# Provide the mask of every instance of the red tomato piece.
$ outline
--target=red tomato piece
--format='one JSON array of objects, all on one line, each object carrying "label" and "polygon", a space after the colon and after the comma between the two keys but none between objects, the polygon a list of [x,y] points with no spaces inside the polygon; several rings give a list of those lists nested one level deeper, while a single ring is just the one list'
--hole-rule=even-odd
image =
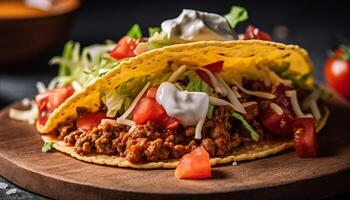
[{"label": "red tomato piece", "polygon": [[275,135],[284,137],[292,135],[292,130],[291,125],[293,121],[293,117],[289,110],[283,107],[281,107],[283,110],[283,114],[279,116],[276,112],[269,108],[262,116],[260,121],[261,121],[264,126],[273,134]]},{"label": "red tomato piece", "polygon": [[[350,98],[350,60],[344,60],[340,58],[334,58],[332,57],[327,60],[324,73],[325,79],[328,85],[341,95],[345,97]],[[339,55],[335,55],[341,57],[343,57]]]},{"label": "red tomato piece", "polygon": [[137,105],[133,111],[133,120],[137,125],[141,125],[145,124],[149,121],[153,121],[159,123],[163,128],[168,129],[176,129],[180,123],[174,118],[169,117],[164,109],[155,99],[147,97],[144,97],[139,101]]},{"label": "red tomato piece", "polygon": [[106,119],[107,117],[105,113],[101,112],[97,112],[93,113],[88,113],[84,115],[77,119],[76,125],[79,130],[84,132],[92,129],[100,124],[102,119]]},{"label": "red tomato piece", "polygon": [[247,28],[243,38],[245,40],[257,39],[260,40],[272,41],[272,40],[271,36],[267,33],[257,28],[252,25],[249,25]]},{"label": "red tomato piece", "polygon": [[313,118],[296,118],[293,123],[293,127],[295,146],[296,153],[298,157],[304,158],[317,157],[318,149],[316,132],[315,125]]},{"label": "red tomato piece", "polygon": [[180,162],[175,171],[175,177],[181,179],[192,179],[207,178],[211,177],[211,167],[209,155],[207,151],[201,146],[196,148],[191,152],[183,156]]},{"label": "red tomato piece", "polygon": [[47,91],[47,92],[40,94],[36,95],[35,99],[38,107],[39,112],[38,123],[44,126],[50,114],[59,106],[69,97],[74,93],[74,89],[70,86],[65,86],[63,87],[55,88]]},{"label": "red tomato piece", "polygon": [[156,99],[156,95],[157,93],[158,87],[152,87],[149,89],[148,90],[146,94],[146,97],[154,99]]},{"label": "red tomato piece", "polygon": [[[222,71],[223,67],[223,65],[224,61],[220,60],[222,61],[216,61],[218,62],[211,63],[207,65],[203,66],[203,68],[205,68],[209,70],[213,73],[220,73]],[[209,85],[212,86],[210,79],[206,72],[200,70],[196,70],[196,72],[204,82],[205,82]]]},{"label": "red tomato piece", "polygon": [[123,36],[125,37],[121,38],[116,46],[112,51],[110,54],[113,58],[120,59],[129,58],[127,57],[132,57],[136,56],[135,52],[134,51],[139,43],[143,41],[143,39],[138,39],[132,38],[128,36]]}]

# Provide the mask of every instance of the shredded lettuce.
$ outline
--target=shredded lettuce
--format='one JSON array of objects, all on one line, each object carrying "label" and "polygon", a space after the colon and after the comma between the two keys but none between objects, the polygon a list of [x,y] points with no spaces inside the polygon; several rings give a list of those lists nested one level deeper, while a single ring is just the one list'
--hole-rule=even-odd
[{"label": "shredded lettuce", "polygon": [[239,22],[243,22],[247,20],[248,18],[248,13],[246,9],[242,7],[238,6],[232,6],[232,7],[229,13],[225,15],[225,17],[231,25],[232,29],[234,29]]},{"label": "shredded lettuce", "polygon": [[53,79],[50,83],[50,88],[61,86],[69,84],[74,81],[76,81],[84,87],[93,79],[104,74],[114,67],[118,65],[118,61],[116,61],[108,56],[108,52],[112,50],[115,46],[115,44],[110,42],[103,44],[97,44],[86,47],[81,50],[80,45],[81,44],[70,41],[65,44],[63,53],[61,57],[55,57],[50,60],[50,64],[54,65],[55,64],[59,64],[59,71],[58,76]]},{"label": "shredded lettuce", "polygon": [[107,109],[107,117],[111,117],[111,118],[115,117],[117,113],[122,107],[124,103],[125,95],[121,95],[119,94],[115,91],[112,91],[108,92],[102,96],[102,100],[105,105],[106,105]]},{"label": "shredded lettuce", "polygon": [[143,42],[139,43],[136,49],[134,50],[137,52],[144,52],[155,49],[160,48],[171,45],[172,44],[167,37],[167,35],[163,32],[155,32],[149,39],[147,42]]},{"label": "shredded lettuce", "polygon": [[250,135],[253,140],[257,142],[258,140],[259,142],[259,135],[249,124],[244,118],[243,116],[236,112],[233,112],[232,115],[232,117],[240,121],[241,121],[242,125],[250,132]]},{"label": "shredded lettuce", "polygon": [[138,24],[134,24],[130,29],[127,34],[130,37],[135,38],[137,39],[142,38],[142,32],[140,26]]},{"label": "shredded lettuce", "polygon": [[[210,86],[206,83],[193,71],[188,71],[182,76],[186,76],[189,78],[189,82],[187,86],[186,85],[186,90],[190,92],[204,92],[208,93],[208,95],[212,94],[212,90]],[[207,115],[208,119],[212,118],[214,109],[214,105],[210,104],[209,105]]]},{"label": "shredded lettuce", "polygon": [[151,37],[156,33],[160,33],[161,32],[161,28],[159,27],[149,27],[148,29],[149,33],[149,37]]},{"label": "shredded lettuce", "polygon": [[46,152],[45,153],[53,151],[53,146],[52,148],[53,144],[53,143],[49,141],[45,141],[45,142],[42,148],[42,152]]}]

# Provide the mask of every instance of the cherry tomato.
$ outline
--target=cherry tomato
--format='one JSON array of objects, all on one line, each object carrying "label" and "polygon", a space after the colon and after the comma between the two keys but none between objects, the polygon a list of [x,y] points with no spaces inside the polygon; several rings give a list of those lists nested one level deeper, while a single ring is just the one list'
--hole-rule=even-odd
[{"label": "cherry tomato", "polygon": [[116,46],[112,51],[110,54],[113,58],[120,59],[137,56],[136,55],[134,51],[139,43],[143,41],[143,39],[137,39],[126,36],[122,37],[124,38],[121,38]]},{"label": "cherry tomato", "polygon": [[270,108],[262,115],[261,120],[262,124],[273,134],[275,135],[284,137],[292,135],[292,131],[291,124],[293,121],[293,117],[289,110],[283,107],[281,107],[283,111],[283,115],[279,115],[274,111]]},{"label": "cherry tomato", "polygon": [[327,63],[326,61],[325,69],[324,73],[325,79],[328,85],[341,95],[345,97],[350,98],[350,60],[346,60],[342,59],[344,52],[344,51],[340,49],[335,52],[335,56],[333,57],[328,58]]},{"label": "cherry tomato", "polygon": [[201,146],[196,148],[191,152],[183,156],[175,171],[175,177],[181,179],[192,179],[207,178],[211,177],[211,168],[209,155],[207,151]]},{"label": "cherry tomato", "polygon": [[100,124],[102,119],[106,119],[107,117],[105,113],[101,112],[97,112],[93,113],[88,113],[82,116],[77,119],[76,125],[79,130],[84,132],[92,129]]},{"label": "cherry tomato", "polygon": [[[218,62],[211,63],[207,65],[203,66],[203,68],[205,68],[209,70],[213,73],[220,73],[222,70],[223,69],[223,65],[224,61],[216,61]],[[204,82],[205,82],[209,85],[212,86],[210,79],[206,72],[205,72],[201,70],[196,70],[196,72]]]},{"label": "cherry tomato", "polygon": [[295,146],[295,148],[297,156],[302,158],[317,157],[318,148],[317,145],[317,139],[315,125],[313,118],[298,118],[294,120],[292,125],[293,127]]},{"label": "cherry tomato", "polygon": [[243,38],[245,40],[257,39],[261,40],[272,41],[272,40],[271,36],[267,33],[257,28],[252,25],[249,25],[247,28]]},{"label": "cherry tomato", "polygon": [[147,97],[144,97],[139,101],[137,105],[133,111],[133,120],[137,125],[141,125],[145,124],[149,121],[153,121],[159,123],[163,128],[168,129],[176,129],[180,123],[174,118],[169,117],[164,109],[155,99]]},{"label": "cherry tomato", "polygon": [[44,126],[50,114],[59,106],[69,97],[74,93],[74,89],[70,86],[63,86],[65,87],[61,87],[49,90],[44,93],[36,95],[35,99],[39,112],[38,123]]}]

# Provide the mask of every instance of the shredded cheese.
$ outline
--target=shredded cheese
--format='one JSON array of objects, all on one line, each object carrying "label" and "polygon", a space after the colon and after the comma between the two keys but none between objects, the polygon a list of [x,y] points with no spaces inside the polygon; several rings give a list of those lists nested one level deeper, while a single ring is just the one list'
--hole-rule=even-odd
[{"label": "shredded cheese", "polygon": [[283,114],[283,110],[278,104],[274,103],[270,103],[269,106],[277,115],[282,115]]},{"label": "shredded cheese", "polygon": [[210,96],[209,95],[209,100],[210,104],[217,106],[231,106],[233,109],[233,107],[232,103],[231,103],[227,101],[216,97]]},{"label": "shredded cheese", "polygon": [[296,90],[286,90],[285,93],[285,95],[291,99],[291,102],[294,113],[298,116],[296,117],[310,117],[310,114],[306,115],[303,113],[298,102]]},{"label": "shredded cheese", "polygon": [[321,114],[317,104],[317,101],[320,95],[320,92],[317,90],[316,90],[309,95],[308,95],[302,103],[301,105],[304,110],[306,110],[310,109],[312,113],[317,122],[318,121],[321,119]]},{"label": "shredded cheese", "polygon": [[169,77],[168,82],[172,83],[176,81],[179,76],[180,75],[186,71],[187,70],[187,66],[185,65],[183,65],[180,67],[172,73],[173,74]]},{"label": "shredded cheese", "polygon": [[198,70],[203,71],[207,74],[210,80],[212,85],[214,88],[214,90],[220,94],[223,94],[222,87],[221,89],[220,85],[215,77],[211,71],[205,68],[198,68]]},{"label": "shredded cheese", "polygon": [[134,125],[130,127],[128,131],[130,133],[134,131],[137,127],[138,126]]},{"label": "shredded cheese", "polygon": [[290,86],[292,85],[292,81],[290,80],[286,80],[279,77],[276,73],[271,70],[269,70],[269,76],[272,81],[273,81],[276,86],[280,84],[287,85],[285,86]]},{"label": "shredded cheese", "polygon": [[233,86],[233,91],[238,98],[241,98],[242,97],[238,91],[238,87],[237,86]]},{"label": "shredded cheese", "polygon": [[225,86],[225,82],[221,76],[220,73],[214,73],[214,75],[218,82],[222,91],[223,91],[222,95],[225,96],[227,96],[227,90]]},{"label": "shredded cheese", "polygon": [[197,139],[201,139],[202,137],[202,133],[201,135],[202,130],[205,120],[205,118],[201,118],[197,123],[195,131],[195,135],[194,138]]},{"label": "shredded cheese", "polygon": [[118,119],[116,120],[118,124],[129,126],[135,126],[136,125],[134,121],[127,119],[116,118]]},{"label": "shredded cheese", "polygon": [[136,97],[130,106],[124,113],[124,114],[117,119],[118,122],[118,119],[123,120],[125,120],[130,114],[134,109],[136,106],[138,102],[142,97],[145,92],[146,92],[150,85],[150,82],[148,82]]},{"label": "shredded cheese", "polygon": [[232,104],[234,109],[238,112],[243,113],[241,114],[246,114],[246,111],[241,103],[238,99],[238,98],[234,92],[222,78],[219,74],[218,79],[219,79],[221,84],[223,85],[227,92],[227,97],[230,101]]},{"label": "shredded cheese", "polygon": [[321,119],[321,114],[319,108],[318,108],[316,100],[312,100],[310,103],[310,108],[313,115],[317,122],[318,121]]},{"label": "shredded cheese", "polygon": [[234,84],[241,90],[245,93],[250,95],[255,96],[262,98],[269,99],[274,99],[276,96],[274,94],[266,92],[258,91],[254,91],[248,90],[242,87],[238,82],[234,81]]},{"label": "shredded cheese", "polygon": [[251,101],[243,103],[242,102],[243,107],[249,107],[249,106],[257,104],[257,102],[255,101]]}]

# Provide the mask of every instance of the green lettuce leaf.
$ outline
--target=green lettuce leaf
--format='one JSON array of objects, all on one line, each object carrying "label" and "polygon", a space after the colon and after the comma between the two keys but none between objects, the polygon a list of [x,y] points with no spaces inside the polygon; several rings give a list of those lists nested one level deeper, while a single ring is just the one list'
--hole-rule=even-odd
[{"label": "green lettuce leaf", "polygon": [[247,20],[248,18],[248,13],[246,9],[242,7],[238,6],[232,6],[232,7],[229,13],[225,15],[225,17],[228,21],[233,29],[234,29],[239,22],[243,22]]},{"label": "green lettuce leaf", "polygon": [[168,39],[165,33],[161,32],[155,32],[149,39],[147,42],[143,42],[139,43],[136,49],[134,50],[137,52],[145,52],[151,50],[160,48],[171,45],[172,44]]},{"label": "green lettuce leaf", "polygon": [[252,126],[250,126],[248,122],[245,120],[243,116],[236,112],[233,112],[232,115],[232,117],[240,121],[241,121],[242,125],[250,132],[250,135],[253,140],[257,142],[258,140],[259,142],[259,134],[254,130]]},{"label": "green lettuce leaf", "polygon": [[137,39],[142,38],[142,32],[140,26],[138,24],[134,24],[130,29],[127,34],[130,37],[135,38]]},{"label": "green lettuce leaf", "polygon": [[42,148],[42,152],[46,152],[44,153],[48,152],[52,152],[53,150],[53,146],[52,148],[53,144],[54,143],[47,141],[46,140]]},{"label": "green lettuce leaf", "polygon": [[104,96],[102,96],[102,102],[106,105],[107,109],[107,117],[114,118],[118,112],[122,107],[124,103],[125,95],[121,95],[119,94],[115,91],[111,91],[104,94]]}]

